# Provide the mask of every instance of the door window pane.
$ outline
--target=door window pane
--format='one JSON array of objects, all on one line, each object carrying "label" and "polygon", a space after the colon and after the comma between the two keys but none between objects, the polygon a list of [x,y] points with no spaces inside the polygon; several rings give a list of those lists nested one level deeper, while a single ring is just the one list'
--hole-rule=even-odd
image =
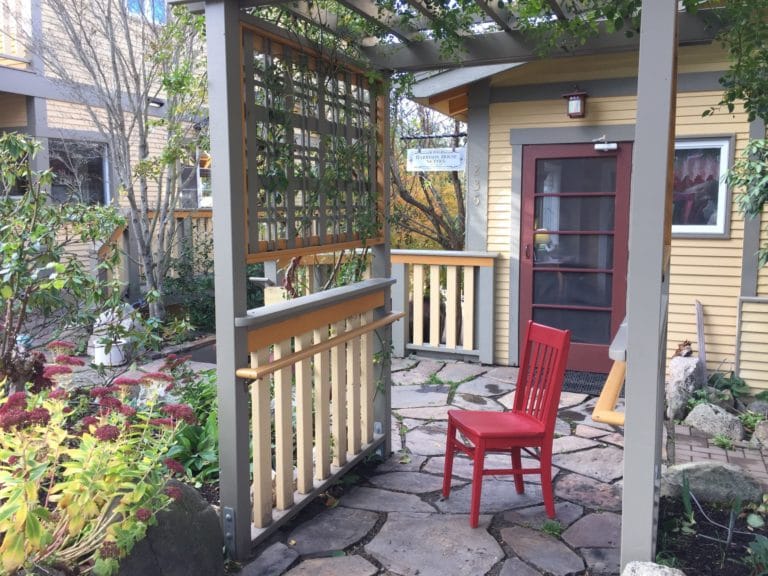
[{"label": "door window pane", "polygon": [[536,194],[555,194],[594,193],[598,192],[611,193],[615,192],[616,186],[616,157],[596,157],[594,158],[571,158],[538,160],[536,166]]},{"label": "door window pane", "polygon": [[606,197],[537,197],[535,201],[535,219],[536,229],[544,229],[550,231],[577,231],[581,230],[592,231],[614,231],[615,209],[615,204],[613,196]]},{"label": "door window pane", "polygon": [[571,338],[573,343],[581,343],[605,345],[610,344],[610,321],[611,313],[607,311],[591,311],[560,309],[553,309],[533,308],[533,321],[562,329],[570,329],[572,333]]},{"label": "door window pane", "polygon": [[605,273],[538,271],[534,273],[533,304],[550,304],[568,306],[583,306],[610,307],[612,303],[612,274]]},{"label": "door window pane", "polygon": [[103,204],[107,198],[106,185],[105,162],[106,148],[104,144],[68,140],[53,139],[49,141],[49,150],[50,168],[54,175],[53,183],[51,187],[51,197],[54,202],[63,203],[67,202],[91,204]]},{"label": "door window pane", "polygon": [[534,234],[534,252],[535,266],[554,266],[572,268],[603,269],[613,269],[613,237],[608,235],[583,234],[573,235],[564,235],[539,232]]}]

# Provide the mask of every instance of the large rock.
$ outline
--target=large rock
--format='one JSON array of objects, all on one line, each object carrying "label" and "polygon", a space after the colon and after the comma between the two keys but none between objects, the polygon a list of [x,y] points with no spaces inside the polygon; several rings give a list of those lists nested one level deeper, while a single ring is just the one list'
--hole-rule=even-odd
[{"label": "large rock", "polygon": [[753,442],[755,442],[759,446],[768,446],[768,421],[761,421],[756,424],[752,437]]},{"label": "large rock", "polygon": [[691,491],[699,501],[722,503],[730,503],[736,498],[740,498],[745,502],[755,502],[761,500],[763,491],[759,482],[750,476],[741,468],[735,465],[711,461],[702,461],[680,464],[668,467],[662,476],[661,485],[661,495],[676,498],[680,496],[683,483],[683,474],[687,476]]},{"label": "large rock", "polygon": [[756,413],[768,418],[768,402],[760,399],[750,402],[747,409],[751,412]]},{"label": "large rock", "polygon": [[669,378],[666,386],[667,418],[671,420],[678,420],[684,417],[687,409],[687,404],[694,390],[702,388],[705,382],[704,370],[698,358],[677,356],[671,359],[669,365]]},{"label": "large rock", "polygon": [[651,562],[644,562],[634,561],[627,564],[621,576],[685,576],[685,573],[678,569],[656,564]]},{"label": "large rock", "polygon": [[183,483],[172,480],[167,484],[180,488],[182,497],[171,504],[168,509],[157,514],[157,525],[149,527],[145,538],[137,543],[127,557],[120,562],[118,576],[216,576],[224,574],[223,537],[218,514],[200,495],[195,489]]},{"label": "large rock", "polygon": [[710,404],[699,404],[691,411],[685,419],[684,423],[702,432],[711,436],[724,436],[734,441],[739,441],[743,439],[744,435],[743,427],[738,417],[731,414],[721,407]]}]

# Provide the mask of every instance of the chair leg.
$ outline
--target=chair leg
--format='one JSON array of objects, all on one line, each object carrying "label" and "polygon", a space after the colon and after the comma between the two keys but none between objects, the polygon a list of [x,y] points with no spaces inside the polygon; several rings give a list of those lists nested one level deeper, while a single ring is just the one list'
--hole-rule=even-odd
[{"label": "chair leg", "polygon": [[479,442],[474,449],[472,486],[470,510],[470,527],[477,528],[479,521],[479,514],[481,494],[483,478],[483,473],[485,453],[485,447]]},{"label": "chair leg", "polygon": [[551,519],[555,518],[555,512],[553,496],[553,490],[551,472],[552,448],[550,444],[549,446],[543,446],[540,451],[541,480],[542,492],[547,516]]},{"label": "chair leg", "polygon": [[[512,465],[513,469],[522,469],[521,448],[511,448],[511,455]],[[524,493],[523,473],[517,473],[512,476],[514,476],[514,480],[516,491],[519,495],[520,494]]]},{"label": "chair leg", "polygon": [[448,497],[450,493],[451,487],[452,471],[455,452],[454,442],[456,441],[456,428],[449,418],[448,430],[446,436],[446,446],[444,466],[444,477],[443,481],[442,494],[444,498]]}]

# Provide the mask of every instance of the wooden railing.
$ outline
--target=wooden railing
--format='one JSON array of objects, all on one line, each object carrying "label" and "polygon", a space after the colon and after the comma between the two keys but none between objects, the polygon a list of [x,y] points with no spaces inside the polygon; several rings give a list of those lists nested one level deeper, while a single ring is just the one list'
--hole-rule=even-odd
[{"label": "wooden railing", "polygon": [[25,39],[29,36],[31,12],[31,2],[27,0],[9,0],[0,2],[0,65],[15,68],[27,68],[30,61],[25,44]]},{"label": "wooden railing", "polygon": [[[389,420],[384,399],[388,391],[378,390],[374,351],[378,344],[373,334],[401,317],[400,313],[385,312],[389,288],[394,281],[389,279],[372,279],[353,285],[307,296],[250,311],[247,317],[236,319],[236,326],[246,328],[251,365],[237,370],[237,376],[251,381],[253,473],[253,536],[255,542],[263,539],[350,467],[384,442]],[[379,408],[373,402],[379,393]],[[238,454],[237,458],[248,458],[249,454]],[[235,449],[221,444],[221,450]]]},{"label": "wooden railing", "polygon": [[410,351],[439,352],[461,357],[471,357],[488,364],[493,363],[494,345],[494,270],[495,254],[469,252],[391,250],[392,272],[397,281],[393,294],[393,307],[407,312],[407,317],[393,326],[393,343],[395,356],[404,356]]}]

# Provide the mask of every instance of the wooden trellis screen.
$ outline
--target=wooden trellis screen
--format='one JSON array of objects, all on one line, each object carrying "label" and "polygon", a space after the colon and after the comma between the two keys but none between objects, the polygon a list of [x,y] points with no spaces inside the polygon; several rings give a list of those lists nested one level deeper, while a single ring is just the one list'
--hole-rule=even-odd
[{"label": "wooden trellis screen", "polygon": [[245,22],[241,23],[244,84],[245,171],[247,192],[247,250],[249,263],[275,258],[275,252],[284,251],[279,256],[307,254],[381,243],[381,205],[377,200],[383,187],[383,172],[377,153],[381,137],[377,123],[385,101],[377,91],[378,86],[370,82],[361,71],[344,66],[284,38],[274,37]]}]

